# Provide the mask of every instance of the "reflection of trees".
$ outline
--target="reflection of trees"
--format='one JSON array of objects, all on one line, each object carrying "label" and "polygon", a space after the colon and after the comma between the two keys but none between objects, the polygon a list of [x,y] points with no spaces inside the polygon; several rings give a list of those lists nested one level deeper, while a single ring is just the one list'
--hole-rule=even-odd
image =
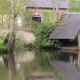
[{"label": "reflection of trees", "polygon": [[15,66],[14,57],[13,53],[9,53],[11,54],[8,54],[8,63],[9,75],[9,80],[13,80],[13,75],[15,72]]},{"label": "reflection of trees", "polygon": [[[71,54],[59,51],[52,51],[48,50],[50,51],[42,50],[40,51],[36,50],[38,51],[31,51],[21,52],[21,55],[20,53],[16,55],[15,54],[15,59],[14,56],[12,53],[10,55],[9,53],[6,59],[4,56],[4,60],[8,59],[6,60],[8,60],[8,62],[9,76],[10,80],[22,80],[25,78],[23,77],[30,76],[32,74],[37,73],[35,72],[40,72],[42,75],[53,74],[53,70],[52,67],[49,62],[50,59],[54,60],[69,61],[69,56],[71,55],[73,58],[74,61],[75,57],[77,58],[76,54]],[[0,67],[0,80],[6,80],[6,79],[8,75],[8,71],[6,66],[4,67]],[[16,69],[17,64],[20,64],[20,68],[18,69]],[[1,78],[1,74],[3,76],[4,74],[4,78]],[[34,57],[34,52],[35,52],[35,56]],[[27,60],[28,58],[28,62]],[[20,61],[21,59],[21,63]]]},{"label": "reflection of trees", "polygon": [[0,62],[0,80],[7,80],[8,78],[8,70],[4,64],[5,63]]},{"label": "reflection of trees", "polygon": [[53,72],[52,69],[51,65],[50,65],[49,61],[51,57],[53,58],[54,57],[52,53],[51,55],[51,53],[47,51],[48,52],[44,51],[36,51],[35,53],[35,57],[33,61],[34,62],[29,63],[31,64],[26,65],[27,68],[24,68],[28,70],[24,70],[28,72],[26,74],[30,75],[31,73],[38,72],[45,73],[43,72],[50,73],[48,72]]},{"label": "reflection of trees", "polygon": [[[0,73],[1,71],[0,76],[0,80],[14,80],[13,77],[13,76],[15,72],[15,67],[14,56],[11,52],[11,54],[8,54],[8,56],[2,57],[5,65],[4,67],[3,63],[0,67]],[[8,73],[9,71],[9,75]]]},{"label": "reflection of trees", "polygon": [[45,73],[46,71],[46,74],[53,72],[52,68],[49,62],[50,59],[51,61],[51,59],[55,61],[56,60],[65,61],[69,61],[70,62],[72,56],[72,61],[73,59],[72,63],[74,61],[77,56],[76,55],[76,54],[69,53],[63,52],[59,51],[61,50],[57,51],[59,50],[55,51],[52,51],[48,50],[50,51],[42,50],[40,51],[35,51],[35,57],[33,61],[34,62],[32,62],[25,66],[26,68],[25,69],[27,70],[24,70],[28,72],[25,72],[25,74],[30,75],[33,73],[38,72]]},{"label": "reflection of trees", "polygon": [[23,71],[23,67],[19,70],[17,72],[16,67],[16,63],[15,62],[13,53],[9,53],[11,54],[8,54],[8,63],[9,75],[9,80],[23,80],[24,76]]}]

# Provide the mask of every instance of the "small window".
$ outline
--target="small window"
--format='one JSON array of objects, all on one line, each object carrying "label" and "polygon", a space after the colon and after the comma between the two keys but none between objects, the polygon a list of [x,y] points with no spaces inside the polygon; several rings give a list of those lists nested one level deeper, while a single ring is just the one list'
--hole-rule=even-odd
[{"label": "small window", "polygon": [[39,15],[33,15],[32,18],[32,20],[37,22],[41,22],[41,16]]}]

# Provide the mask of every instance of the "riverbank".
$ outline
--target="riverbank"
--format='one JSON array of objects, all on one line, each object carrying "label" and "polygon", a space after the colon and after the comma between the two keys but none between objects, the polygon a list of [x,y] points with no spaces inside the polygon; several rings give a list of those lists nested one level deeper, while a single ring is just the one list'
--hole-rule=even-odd
[{"label": "riverbank", "polygon": [[3,45],[3,41],[4,40],[0,39],[0,52],[2,52],[6,50],[7,50],[7,45]]},{"label": "riverbank", "polygon": [[[8,49],[8,45],[7,44],[9,43],[3,44],[4,40],[5,39],[0,39],[0,53],[6,53]],[[15,45],[14,48],[24,48],[24,44],[27,44],[27,42],[23,40],[16,39],[15,41]]]},{"label": "riverbank", "polygon": [[[21,48],[36,49],[57,49],[53,47],[44,47],[36,46],[32,44],[27,43],[25,40],[17,39],[15,41],[15,47],[16,49]],[[58,49],[59,51],[59,49],[65,52],[69,52],[78,53],[79,51],[78,46],[70,46],[66,47],[67,46],[63,47],[62,47]],[[2,39],[0,39],[0,51],[7,50],[8,46],[7,48],[7,45],[3,45],[4,40]]]}]

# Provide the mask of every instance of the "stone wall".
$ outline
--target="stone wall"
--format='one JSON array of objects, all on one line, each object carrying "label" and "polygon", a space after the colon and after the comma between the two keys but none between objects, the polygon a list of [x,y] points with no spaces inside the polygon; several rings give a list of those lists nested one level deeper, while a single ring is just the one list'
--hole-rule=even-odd
[{"label": "stone wall", "polygon": [[[24,31],[17,31],[15,32],[16,38],[17,39],[19,39],[24,40],[29,43],[32,43],[35,39],[35,35],[34,37],[33,33]],[[0,37],[4,37],[5,38],[9,32],[8,30],[0,30]]]},{"label": "stone wall", "polygon": [[32,43],[35,39],[35,35],[34,37],[33,33],[24,31],[16,31],[16,38],[23,40],[24,40],[29,43]]}]

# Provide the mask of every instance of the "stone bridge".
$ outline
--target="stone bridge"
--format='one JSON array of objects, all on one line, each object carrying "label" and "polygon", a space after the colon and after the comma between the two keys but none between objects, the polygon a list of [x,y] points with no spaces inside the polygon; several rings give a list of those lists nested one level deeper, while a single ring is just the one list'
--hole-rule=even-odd
[{"label": "stone bridge", "polygon": [[[21,31],[15,31],[16,39],[24,40],[29,43],[32,43],[35,39],[35,35],[34,37],[33,33],[24,31],[19,30]],[[4,39],[9,32],[9,30],[5,29],[0,29],[0,37],[4,37]]]}]

